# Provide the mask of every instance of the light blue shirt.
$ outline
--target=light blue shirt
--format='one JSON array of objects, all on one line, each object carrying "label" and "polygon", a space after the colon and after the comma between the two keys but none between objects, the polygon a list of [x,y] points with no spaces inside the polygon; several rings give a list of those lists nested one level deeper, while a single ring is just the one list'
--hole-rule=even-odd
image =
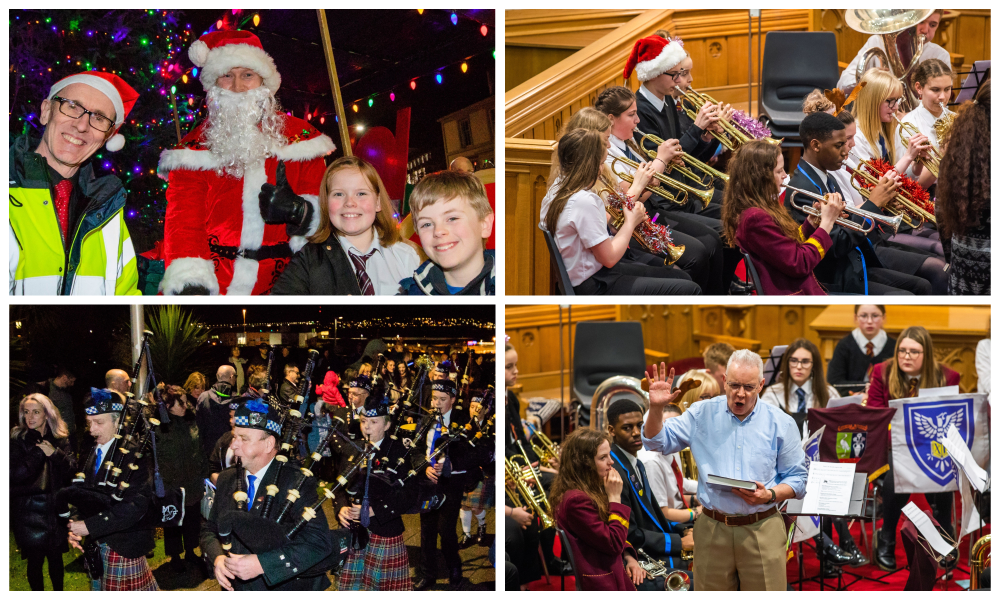
[{"label": "light blue shirt", "polygon": [[698,500],[705,507],[727,514],[750,514],[770,509],[773,505],[750,505],[730,490],[708,485],[707,474],[737,479],[759,481],[767,488],[783,483],[791,487],[798,499],[804,498],[807,473],[804,454],[794,419],[776,407],[758,400],[753,410],[742,422],[729,410],[726,395],[695,403],[682,415],[667,420],[659,433],[652,439],[642,436],[643,445],[648,450],[668,454],[690,447],[698,468]]}]

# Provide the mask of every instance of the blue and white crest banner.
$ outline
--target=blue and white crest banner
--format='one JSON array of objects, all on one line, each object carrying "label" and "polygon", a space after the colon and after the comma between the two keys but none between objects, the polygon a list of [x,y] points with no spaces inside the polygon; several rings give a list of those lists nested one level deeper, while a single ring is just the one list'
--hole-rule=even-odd
[{"label": "blue and white crest banner", "polygon": [[979,465],[985,466],[989,458],[988,420],[985,394],[967,394],[893,400],[888,405],[896,410],[891,423],[891,436],[894,484],[897,493],[929,493],[958,490],[956,468],[947,451],[939,440],[947,434],[949,426],[954,425]]}]

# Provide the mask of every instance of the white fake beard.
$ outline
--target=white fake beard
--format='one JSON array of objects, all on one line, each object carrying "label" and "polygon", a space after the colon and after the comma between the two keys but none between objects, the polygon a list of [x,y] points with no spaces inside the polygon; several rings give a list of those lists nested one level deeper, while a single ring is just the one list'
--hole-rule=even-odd
[{"label": "white fake beard", "polygon": [[280,113],[277,100],[268,88],[261,86],[254,89],[239,93],[213,87],[207,93],[208,123],[205,134],[206,144],[209,150],[222,164],[215,170],[220,176],[224,173],[238,179],[243,177],[245,167],[255,164],[271,155],[284,144],[283,129],[283,117]]}]

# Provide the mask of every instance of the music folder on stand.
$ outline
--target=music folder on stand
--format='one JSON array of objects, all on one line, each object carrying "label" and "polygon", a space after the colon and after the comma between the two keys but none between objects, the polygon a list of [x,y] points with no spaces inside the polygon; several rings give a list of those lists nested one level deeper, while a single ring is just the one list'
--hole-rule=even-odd
[{"label": "music folder on stand", "polygon": [[[793,499],[787,501],[784,508],[784,513],[789,516],[820,517],[820,536],[823,535],[824,524],[827,517],[838,517],[863,520],[865,515],[865,504],[875,499],[868,497],[868,473],[855,473],[854,476],[849,507],[845,514],[825,514],[805,513],[801,512],[805,500]],[[882,581],[854,573],[846,573],[857,578],[843,587],[843,570],[841,570],[838,580],[837,590],[846,589],[861,579],[866,579],[883,583]],[[825,564],[825,556],[822,547],[817,547],[817,553],[820,563],[820,572],[818,576],[821,592],[826,586],[823,576]],[[801,592],[804,580],[803,563],[801,556],[801,541],[800,543],[799,574],[798,584]]]}]

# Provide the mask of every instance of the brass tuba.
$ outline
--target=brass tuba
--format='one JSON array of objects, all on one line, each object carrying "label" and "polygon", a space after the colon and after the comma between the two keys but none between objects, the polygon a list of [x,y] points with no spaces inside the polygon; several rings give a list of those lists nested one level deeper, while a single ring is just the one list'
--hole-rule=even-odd
[{"label": "brass tuba", "polygon": [[980,589],[981,585],[980,581],[982,572],[991,565],[991,535],[985,535],[976,542],[972,549],[969,561],[970,571],[970,583],[969,590],[975,590]]},{"label": "brass tuba", "polygon": [[884,67],[904,85],[903,109],[907,112],[912,111],[919,103],[912,89],[912,75],[927,42],[924,36],[916,33],[915,26],[926,19],[933,13],[933,9],[846,9],[845,14],[845,22],[851,28],[862,33],[881,36],[885,50],[875,47],[867,51],[857,65],[856,80],[860,82],[865,72],[876,65]]},{"label": "brass tuba", "polygon": [[614,401],[626,397],[634,400],[643,408],[643,412],[649,409],[649,394],[642,389],[640,380],[634,377],[623,375],[617,375],[607,379],[600,384],[595,391],[591,405],[591,427],[599,431],[607,431],[607,409]]}]

